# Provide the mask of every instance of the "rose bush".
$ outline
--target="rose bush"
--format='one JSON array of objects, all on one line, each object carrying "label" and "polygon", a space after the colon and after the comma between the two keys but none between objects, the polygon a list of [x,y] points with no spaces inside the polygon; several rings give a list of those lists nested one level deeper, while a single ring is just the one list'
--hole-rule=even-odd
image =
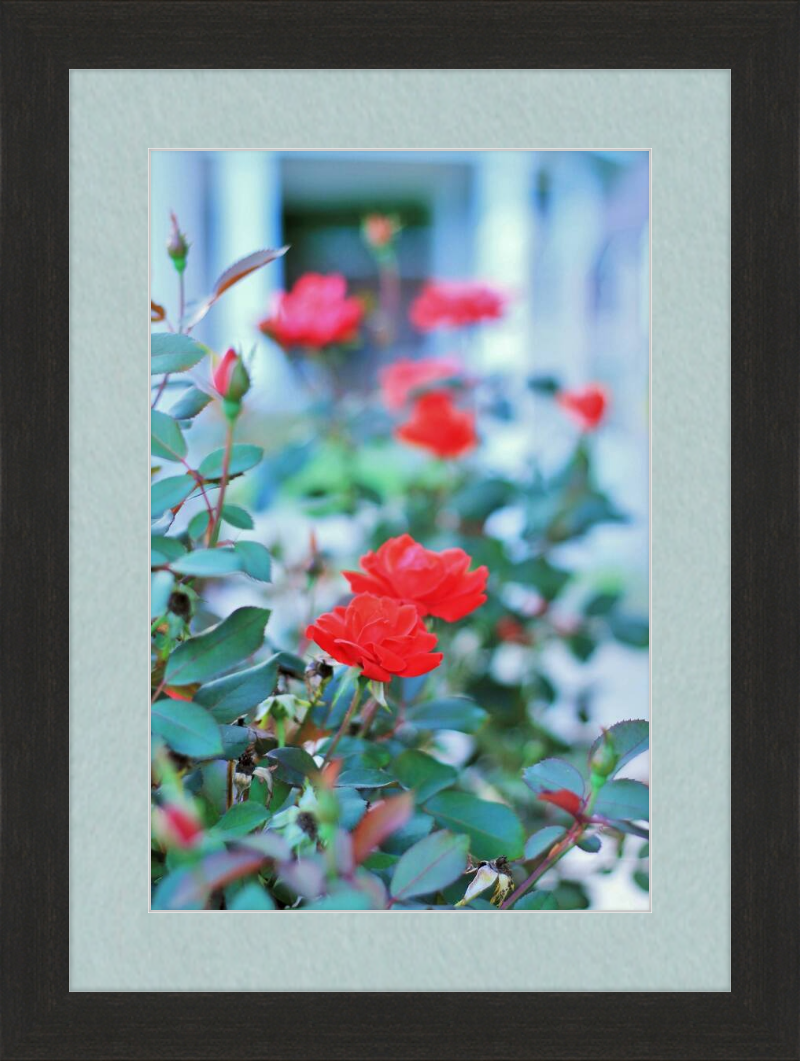
[{"label": "rose bush", "polygon": [[[475,375],[461,356],[413,359],[386,349],[378,396],[369,370],[341,377],[346,345],[373,326],[361,297],[349,295],[342,275],[304,274],[257,328],[284,351],[314,351],[315,380],[302,413],[258,411],[251,358],[230,348],[220,360],[190,333],[228,289],[284,253],[258,250],[222,273],[208,296],[186,314],[183,285],[190,245],[173,216],[167,249],[178,279],[177,311],[152,303],[151,676],[152,905],[156,909],[546,910],[584,908],[592,901],[588,879],[576,877],[575,847],[592,853],[597,875],[632,870],[635,884],[646,889],[649,789],[626,769],[648,746],[648,723],[634,719],[604,728],[593,719],[594,682],[583,670],[607,645],[632,654],[648,647],[648,624],[632,607],[625,581],[604,571],[572,566],[570,546],[587,543],[598,528],[624,524],[626,515],[600,485],[590,433],[603,430],[610,396],[599,384],[566,391],[557,380],[529,379],[530,390]],[[531,393],[569,416],[581,433],[566,431],[572,449],[558,466],[542,468],[532,459],[512,477],[485,460],[484,442]],[[504,312],[505,300],[485,284],[428,284],[408,312],[422,331],[491,322]],[[395,269],[399,221],[372,217],[362,227],[382,280]],[[384,281],[374,313],[381,343],[398,329],[397,287]],[[562,685],[565,660],[572,661],[573,677]],[[305,365],[291,359],[301,389]]]}]

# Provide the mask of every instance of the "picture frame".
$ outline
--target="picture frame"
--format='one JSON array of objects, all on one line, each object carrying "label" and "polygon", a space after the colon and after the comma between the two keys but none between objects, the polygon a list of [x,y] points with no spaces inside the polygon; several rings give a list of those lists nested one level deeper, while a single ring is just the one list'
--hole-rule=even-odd
[{"label": "picture frame", "polygon": [[[660,0],[573,3],[442,0],[215,2],[21,2],[1,6],[0,253],[5,348],[0,365],[0,481],[4,505],[0,534],[0,583],[3,587],[0,747],[1,820],[0,905],[2,913],[0,1058],[225,1058],[240,1051],[252,1057],[407,1058],[792,1058],[799,1057],[798,862],[798,573],[798,293],[800,282],[798,177],[800,12],[797,3]],[[79,68],[180,69],[189,58],[191,68],[730,69],[732,92],[732,692],[731,834],[732,854],[731,992],[547,993],[452,992],[241,994],[225,992],[69,992],[69,766],[64,743],[69,665],[69,366],[65,340],[69,327],[69,70]]]}]

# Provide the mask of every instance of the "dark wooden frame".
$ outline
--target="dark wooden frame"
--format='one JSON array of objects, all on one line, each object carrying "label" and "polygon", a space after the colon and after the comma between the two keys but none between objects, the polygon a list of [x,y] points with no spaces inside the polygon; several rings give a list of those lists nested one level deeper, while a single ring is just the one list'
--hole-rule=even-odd
[{"label": "dark wooden frame", "polygon": [[[0,6],[0,237],[2,348],[0,355],[0,569],[1,815],[0,906],[3,922],[0,972],[1,1058],[283,1058],[378,1059],[425,1058],[795,1058],[800,1057],[798,791],[800,654],[798,650],[799,523],[798,516],[800,217],[798,206],[799,3],[678,0],[582,2],[276,0],[269,2],[30,2],[22,0]],[[70,67],[192,67],[730,68],[732,80],[733,626],[733,862],[732,989],[730,993],[554,994],[185,994],[68,993],[68,771],[65,716],[68,702],[68,72]],[[32,772],[42,768],[47,781],[30,786]]]}]

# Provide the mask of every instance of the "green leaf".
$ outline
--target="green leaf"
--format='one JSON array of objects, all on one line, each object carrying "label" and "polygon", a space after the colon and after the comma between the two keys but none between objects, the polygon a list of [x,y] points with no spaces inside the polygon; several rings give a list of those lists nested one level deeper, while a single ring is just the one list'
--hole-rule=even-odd
[{"label": "green leaf", "polygon": [[649,892],[649,875],[646,871],[638,870],[633,873],[633,880],[642,891]]},{"label": "green leaf", "polygon": [[212,400],[211,395],[194,386],[186,388],[170,410],[170,415],[177,420],[190,420],[199,414]]},{"label": "green leaf", "polygon": [[275,749],[267,753],[267,759],[278,765],[274,775],[280,780],[297,787],[302,787],[306,779],[317,774],[319,770],[314,760],[304,749],[297,747],[286,747]]},{"label": "green leaf", "polygon": [[643,649],[649,647],[649,624],[647,619],[618,615],[609,617],[609,627],[613,636],[620,642],[635,648]]},{"label": "green leaf", "polygon": [[227,760],[238,760],[247,748],[251,742],[251,735],[248,727],[235,725],[219,725],[219,731],[223,749],[221,757]]},{"label": "green leaf", "polygon": [[396,899],[402,900],[437,892],[460,877],[467,867],[468,837],[454,835],[446,831],[440,831],[422,839],[402,855],[395,868],[390,887],[391,895]]},{"label": "green leaf", "polygon": [[162,536],[151,536],[151,566],[159,566],[165,564],[177,559],[185,554],[186,550],[182,543],[175,539]]},{"label": "green leaf", "polygon": [[[434,822],[430,815],[417,811],[404,826],[385,839],[382,843],[382,849],[389,853],[400,855],[430,833],[434,826]],[[346,793],[355,790],[343,790],[339,795],[340,802]],[[342,827],[349,828],[342,820]]]},{"label": "green leaf", "polygon": [[616,606],[620,599],[620,593],[616,592],[600,592],[589,599],[583,609],[583,614],[587,617],[598,617],[608,615]]},{"label": "green leaf", "polygon": [[457,780],[458,772],[452,767],[441,763],[430,755],[414,749],[410,749],[401,753],[394,761],[392,769],[395,776],[405,788],[414,790],[417,802],[422,803],[440,791],[449,787]]},{"label": "green leaf", "polygon": [[188,532],[190,537],[197,540],[202,538],[206,532],[209,524],[210,517],[207,509],[202,509],[193,516],[188,525]]},{"label": "green leaf", "polygon": [[[615,724],[606,731],[618,758],[612,776],[619,772],[622,767],[633,758],[647,750],[649,746],[649,725],[647,721],[641,720],[627,720]],[[600,736],[591,746],[588,757],[590,762],[604,737]]]},{"label": "green leaf", "polygon": [[235,804],[227,811],[210,832],[217,834],[221,834],[228,838],[244,836],[265,823],[272,816],[265,806],[249,801]]},{"label": "green leaf", "polygon": [[[232,446],[229,470],[229,476],[240,474],[257,465],[263,457],[265,451],[257,446],[246,444],[237,444]],[[201,464],[198,470],[200,475],[207,480],[216,480],[222,478],[225,449],[218,449],[207,456]]]},{"label": "green leaf", "polygon": [[594,805],[593,813],[602,817],[627,821],[649,821],[649,787],[634,780],[619,779],[607,782],[600,791]]},{"label": "green leaf", "polygon": [[345,888],[317,900],[300,908],[304,910],[370,910],[373,906],[372,900],[368,894],[355,888]]},{"label": "green leaf", "polygon": [[174,751],[195,758],[210,758],[221,754],[222,746],[218,726],[205,709],[191,702],[163,698],[152,705],[151,718],[151,728],[153,733],[163,738]]},{"label": "green leaf", "polygon": [[199,577],[218,577],[241,570],[242,566],[241,559],[235,550],[231,546],[206,549],[198,549],[188,553],[171,564],[172,570],[178,574]]},{"label": "green leaf", "polygon": [[158,480],[151,485],[151,519],[158,519],[166,510],[171,509],[180,504],[187,498],[197,484],[191,476],[181,475]]},{"label": "green leaf", "polygon": [[163,878],[155,890],[152,901],[152,909],[203,909],[212,892],[236,880],[256,872],[265,861],[265,856],[255,850],[237,849],[217,851],[203,857],[200,863],[192,867],[178,870]]},{"label": "green leaf", "polygon": [[255,666],[205,684],[195,694],[194,700],[210,710],[215,719],[220,723],[232,722],[266,700],[273,693],[277,683],[278,673],[278,656],[274,655],[267,660]]},{"label": "green leaf", "polygon": [[558,905],[552,892],[544,890],[535,890],[527,893],[514,903],[513,910],[553,910],[558,909]]},{"label": "green leaf", "polygon": [[167,610],[171,593],[174,585],[174,578],[169,571],[158,571],[151,574],[151,618],[163,616]]},{"label": "green leaf", "polygon": [[187,445],[179,426],[172,417],[154,408],[151,412],[151,453],[156,456],[173,461],[179,461],[187,455]]},{"label": "green leaf", "polygon": [[583,798],[585,790],[585,783],[584,779],[578,770],[566,761],[556,758],[549,758],[541,761],[523,771],[523,779],[525,783],[537,796],[543,791],[555,791],[566,789]]},{"label": "green leaf", "polygon": [[602,842],[599,836],[595,835],[586,836],[577,842],[577,846],[584,851],[591,853],[596,853],[601,850]]},{"label": "green leaf", "polygon": [[532,834],[525,843],[524,852],[525,860],[530,861],[538,857],[551,849],[553,845],[565,835],[566,830],[559,826],[547,826]]},{"label": "green leaf", "polygon": [[335,787],[340,788],[379,788],[393,784],[395,780],[391,775],[382,770],[359,767],[343,770],[336,780]]},{"label": "green leaf", "polygon": [[511,580],[535,588],[540,595],[548,601],[554,600],[561,592],[572,577],[572,573],[554,566],[542,557],[527,560],[515,565],[511,570]]},{"label": "green leaf", "polygon": [[180,644],[170,655],[166,668],[166,680],[172,684],[191,684],[195,682],[203,682],[227,670],[256,651],[263,643],[265,627],[270,615],[270,610],[253,607],[243,607],[235,611],[220,624]]},{"label": "green leaf", "polygon": [[470,841],[470,850],[475,858],[488,860],[504,855],[510,859],[518,858],[523,855],[524,837],[521,824],[511,809],[503,804],[485,801],[469,794],[455,791],[444,791],[427,801],[426,809],[438,823],[458,833],[468,834]]},{"label": "green leaf", "polygon": [[253,518],[247,510],[239,506],[231,504],[225,504],[222,510],[222,519],[230,525],[239,529],[252,530],[254,526]]},{"label": "green leaf", "polygon": [[241,888],[228,905],[228,910],[275,910],[275,905],[271,897],[262,886],[254,882],[249,882]]},{"label": "green leaf", "polygon": [[467,733],[475,733],[486,717],[484,709],[467,697],[456,696],[424,702],[409,709],[406,716],[407,721],[422,729],[436,730],[441,729],[455,730]]},{"label": "green leaf", "polygon": [[270,582],[271,576],[271,556],[267,549],[262,545],[256,542],[246,541],[238,541],[234,546],[234,550],[240,562],[241,570],[251,577],[263,582]]},{"label": "green leaf", "polygon": [[209,352],[208,348],[186,335],[171,333],[159,333],[151,337],[151,374],[159,374],[185,371],[195,366]]}]

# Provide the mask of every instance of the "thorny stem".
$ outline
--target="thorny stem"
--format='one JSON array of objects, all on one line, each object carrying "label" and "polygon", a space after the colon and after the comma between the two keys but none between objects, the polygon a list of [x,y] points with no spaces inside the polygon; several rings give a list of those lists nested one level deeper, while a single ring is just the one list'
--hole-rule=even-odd
[{"label": "thorny stem", "polygon": [[228,480],[233,440],[233,423],[228,421],[227,431],[220,489],[216,512],[209,524],[208,537],[208,547],[213,547],[218,540],[221,517]]},{"label": "thorny stem", "polygon": [[328,748],[323,759],[322,765],[325,766],[330,760],[340,740],[346,731],[358,705],[361,697],[361,683],[357,681],[355,691],[339,728]]},{"label": "thorny stem", "polygon": [[563,857],[567,852],[573,848],[580,838],[585,828],[583,821],[576,821],[564,838],[553,846],[545,859],[522,884],[518,886],[511,896],[502,903],[500,909],[505,909],[511,906],[539,879]]},{"label": "thorny stem", "polygon": [[151,408],[155,409],[165,389],[170,377],[170,373],[164,374],[164,376],[153,400]]}]

